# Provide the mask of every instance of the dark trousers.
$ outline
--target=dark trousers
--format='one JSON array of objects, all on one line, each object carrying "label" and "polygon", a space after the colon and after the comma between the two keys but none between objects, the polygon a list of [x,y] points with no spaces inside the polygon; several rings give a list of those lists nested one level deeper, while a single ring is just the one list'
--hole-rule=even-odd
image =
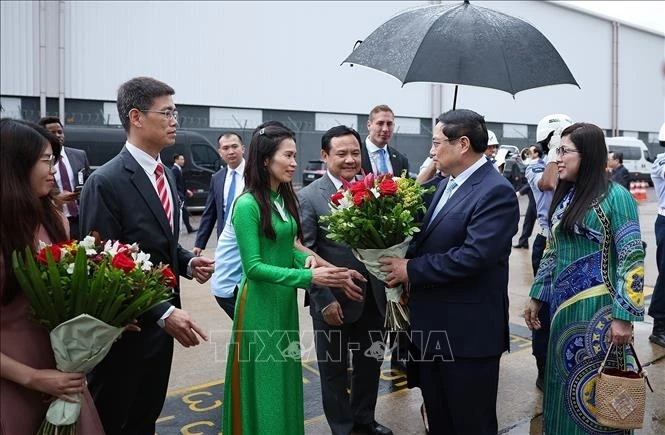
[{"label": "dark trousers", "polygon": [[[544,302],[538,314],[538,318],[541,324],[541,328],[537,330],[532,330],[532,353],[537,361],[539,373],[545,369],[545,365],[550,331],[550,322],[551,324],[549,304]],[[535,239],[532,248],[532,264],[534,276],[536,275],[541,261],[546,244],[547,238],[539,233]]]},{"label": "dark trousers", "polygon": [[189,220],[190,216],[186,206],[184,204],[184,200],[182,200],[181,214],[183,222],[185,226],[185,227],[189,233],[193,232],[193,228],[190,223]]},{"label": "dark trousers", "polygon": [[141,332],[124,332],[121,338],[114,344],[106,357],[88,376],[88,386],[94,400],[105,431],[107,435],[155,435],[155,423],[161,412],[166,395],[171,367],[173,348],[173,339],[156,324],[140,324]]},{"label": "dark trousers", "polygon": [[[319,318],[313,318],[314,336],[321,382],[322,402],[326,418],[333,434],[341,434],[348,435],[352,430],[354,423],[365,424],[373,422],[378,392],[380,369],[383,359],[385,332],[383,326],[383,318],[379,312],[370,290],[366,295],[362,314],[355,322],[338,326],[329,325]],[[347,391],[349,382],[348,371],[348,350],[352,351],[352,370],[350,382],[350,397]]]},{"label": "dark trousers", "polygon": [[234,317],[234,313],[236,302],[238,290],[238,286],[236,286],[232,297],[226,298],[215,296],[215,298],[218,304],[226,313],[233,321]]},{"label": "dark trousers", "polygon": [[433,435],[452,434],[473,435],[497,434],[498,430],[496,403],[499,375],[499,356],[487,358],[454,358],[454,361],[442,361],[438,359],[431,361],[421,361],[417,363],[420,377],[420,383],[430,427],[429,433]]},{"label": "dark trousers", "polygon": [[80,217],[77,216],[73,217],[69,217],[67,218],[69,223],[70,231],[70,239],[79,240],[83,238],[80,233],[79,224],[79,218]]},{"label": "dark trousers", "polygon": [[528,241],[533,232],[534,226],[537,216],[535,201],[532,190],[528,188],[527,192],[528,200],[528,204],[523,223],[522,232],[517,245],[528,246]]},{"label": "dark trousers", "polygon": [[665,216],[658,215],[655,223],[656,249],[656,258],[658,273],[658,277],[655,284],[648,312],[650,316],[657,320],[665,320]]}]

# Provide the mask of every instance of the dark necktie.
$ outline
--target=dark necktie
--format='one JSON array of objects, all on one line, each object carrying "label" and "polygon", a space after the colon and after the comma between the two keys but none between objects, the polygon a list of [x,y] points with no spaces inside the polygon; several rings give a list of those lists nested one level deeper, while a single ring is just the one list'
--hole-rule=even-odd
[{"label": "dark necktie", "polygon": [[[62,184],[61,189],[62,190],[70,192],[73,192],[68,172],[64,163],[62,157],[58,162],[58,169],[60,174],[61,184]],[[77,217],[79,213],[78,206],[75,200],[66,203],[67,211],[71,217]]]},{"label": "dark necktie", "polygon": [[236,171],[231,169],[231,181],[227,197],[225,209],[225,217],[224,221],[227,221],[231,213],[231,209],[235,194],[236,184]]}]

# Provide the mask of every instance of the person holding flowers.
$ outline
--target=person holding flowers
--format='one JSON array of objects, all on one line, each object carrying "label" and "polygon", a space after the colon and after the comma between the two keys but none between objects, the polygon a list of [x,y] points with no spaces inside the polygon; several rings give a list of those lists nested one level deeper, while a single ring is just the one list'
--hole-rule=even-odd
[{"label": "person holding flowers", "polygon": [[[323,176],[299,191],[301,220],[305,245],[329,262],[361,272],[368,282],[360,284],[363,293],[350,292],[339,288],[314,285],[309,288],[310,305],[321,385],[322,400],[325,414],[333,434],[348,434],[352,431],[367,433],[391,434],[391,430],[376,422],[374,418],[383,353],[373,352],[375,343],[383,344],[386,303],[385,287],[382,282],[369,273],[364,265],[354,257],[350,246],[331,240],[328,236],[327,225],[320,223],[319,217],[331,214],[330,198],[344,186],[342,180],[349,182],[354,181],[361,164],[361,138],[357,131],[341,124],[326,131],[321,140],[321,159],[326,162],[327,172]],[[349,361],[346,356],[349,349],[353,349],[353,372],[350,385],[351,395],[347,394]]]},{"label": "person holding flowers", "polygon": [[342,287],[351,278],[351,271],[345,268],[318,266],[314,256],[303,252],[294,244],[295,239],[303,240],[296,195],[291,184],[296,168],[296,146],[293,132],[279,125],[271,124],[255,131],[251,140],[245,173],[245,192],[235,200],[231,218],[238,242],[244,276],[240,284],[226,369],[223,417],[223,433],[228,434],[304,434],[303,398],[298,319],[297,288],[307,288],[312,284],[331,287]]},{"label": "person holding flowers", "polygon": [[54,167],[61,153],[60,142],[41,127],[12,119],[1,119],[0,123],[1,177],[0,203],[0,232],[2,239],[0,258],[0,433],[16,435],[34,435],[44,420],[50,400],[56,398],[71,402],[81,393],[81,411],[77,426],[79,434],[104,434],[93,400],[87,390],[84,373],[65,373],[57,370],[48,330],[31,318],[29,301],[23,293],[12,269],[11,258],[14,251],[23,252],[26,246],[36,251],[40,241],[51,243],[67,241],[69,233],[67,221],[54,201],[55,189]]},{"label": "person holding flowers", "polygon": [[214,260],[203,257],[196,257],[178,244],[180,206],[172,174],[161,162],[160,153],[175,143],[178,114],[172,97],[175,92],[169,85],[150,77],[136,77],[122,84],[118,90],[117,105],[119,116],[127,135],[127,141],[118,155],[92,173],[85,184],[81,195],[80,226],[82,235],[97,231],[103,240],[116,240],[124,244],[138,243],[141,250],[150,255],[150,262],[168,264],[174,275],[174,288],[172,301],[160,303],[137,320],[142,331],[126,335],[114,344],[107,356],[89,375],[89,385],[107,434],[153,435],[165,398],[169,379],[174,343],[174,338],[185,347],[195,346],[208,337],[188,312],[180,308],[179,277],[195,278],[200,284],[209,279],[213,271]]},{"label": "person holding flowers", "polygon": [[483,155],[488,143],[488,135],[484,117],[470,110],[458,109],[441,114],[434,129],[431,154],[441,172],[450,176],[441,182],[423,220],[423,228],[414,238],[405,258],[381,258],[382,270],[388,274],[385,281],[388,286],[408,283],[410,287],[409,307],[411,311],[412,349],[418,358],[408,361],[408,376],[418,375],[428,417],[431,433],[453,433],[496,434],[498,430],[496,407],[500,355],[509,348],[508,315],[508,259],[519,219],[519,206],[512,186]]}]

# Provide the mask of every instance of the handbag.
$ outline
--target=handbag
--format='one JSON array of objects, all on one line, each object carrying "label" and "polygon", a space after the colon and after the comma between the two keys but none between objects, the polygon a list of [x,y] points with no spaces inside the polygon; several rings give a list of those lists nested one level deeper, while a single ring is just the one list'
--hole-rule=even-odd
[{"label": "handbag", "polygon": [[609,355],[614,344],[610,344],[606,355],[598,371],[598,377],[596,381],[595,392],[596,420],[603,426],[620,429],[637,429],[642,427],[645,410],[646,384],[653,391],[648,379],[646,371],[642,367],[632,344],[629,345],[636,361],[638,372],[605,367]]},{"label": "handbag", "polygon": [[[636,362],[638,371],[626,370],[619,368],[605,368],[608,357],[614,344],[610,345],[603,361],[598,370],[598,377],[596,381],[595,394],[596,418],[599,424],[612,428],[623,429],[636,429],[642,427],[645,409],[646,391],[646,384],[653,393],[653,391],[647,376],[647,372],[642,368],[632,343],[629,345]],[[606,234],[601,251],[601,274],[604,282],[613,299],[616,293],[609,276],[609,255],[612,243],[611,228],[609,220],[596,200],[592,204],[595,211],[604,228]],[[614,348],[617,355],[617,364],[620,364],[618,348]],[[621,367],[625,367],[624,363]]]}]

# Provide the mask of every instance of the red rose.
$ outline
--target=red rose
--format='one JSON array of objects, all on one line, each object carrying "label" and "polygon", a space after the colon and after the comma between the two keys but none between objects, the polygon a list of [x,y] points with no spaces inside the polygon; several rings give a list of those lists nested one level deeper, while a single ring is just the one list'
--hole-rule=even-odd
[{"label": "red rose", "polygon": [[167,285],[172,288],[174,288],[176,284],[176,277],[172,271],[168,266],[161,270],[162,274],[161,282]]},{"label": "red rose", "polygon": [[364,191],[360,191],[353,195],[353,201],[356,206],[360,206],[362,205],[364,200],[370,198],[370,192],[366,190],[362,190]]},{"label": "red rose", "polygon": [[344,192],[340,191],[338,192],[337,192],[331,196],[331,201],[334,205],[338,206],[339,205],[341,200],[344,196]]},{"label": "red rose", "polygon": [[359,193],[363,193],[367,191],[368,189],[364,182],[362,181],[357,181],[352,183],[351,183],[348,188],[351,193],[354,197]]},{"label": "red rose", "polygon": [[61,249],[59,245],[49,245],[44,248],[40,251],[36,257],[37,260],[43,264],[48,264],[46,253],[47,248],[50,251],[53,258],[56,263],[60,262],[61,256]]},{"label": "red rose", "polygon": [[112,258],[111,265],[112,267],[123,270],[126,274],[133,270],[136,266],[135,262],[128,256],[123,253],[118,253]]},{"label": "red rose", "polygon": [[393,195],[397,192],[398,188],[398,184],[392,179],[387,178],[383,180],[382,180],[378,187],[381,194],[386,195]]}]

